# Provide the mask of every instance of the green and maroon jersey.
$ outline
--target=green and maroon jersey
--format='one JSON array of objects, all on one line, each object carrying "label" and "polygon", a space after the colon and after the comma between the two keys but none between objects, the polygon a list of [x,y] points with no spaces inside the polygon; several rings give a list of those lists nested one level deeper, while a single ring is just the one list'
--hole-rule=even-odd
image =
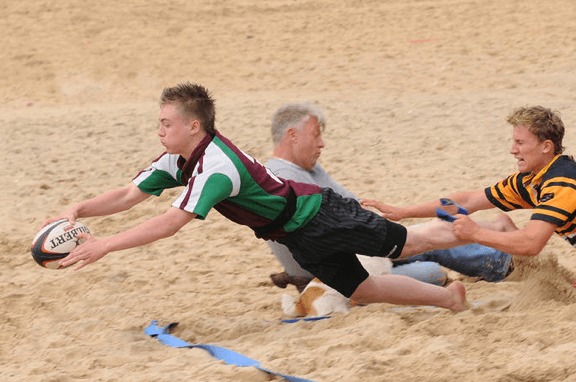
[{"label": "green and maroon jersey", "polygon": [[214,208],[227,218],[237,223],[254,229],[264,227],[276,218],[285,207],[291,188],[296,196],[296,211],[282,229],[262,238],[267,239],[277,239],[306,225],[316,214],[320,208],[322,197],[321,189],[316,185],[300,183],[276,177],[273,173],[252,157],[238,148],[227,139],[217,132],[214,137],[208,135],[198,146],[187,160],[178,155],[164,153],[147,168],[138,174],[133,180],[142,192],[159,196],[164,189],[184,186],[184,190],[173,203],[174,207],[196,214],[198,218],[205,219],[210,209]]}]

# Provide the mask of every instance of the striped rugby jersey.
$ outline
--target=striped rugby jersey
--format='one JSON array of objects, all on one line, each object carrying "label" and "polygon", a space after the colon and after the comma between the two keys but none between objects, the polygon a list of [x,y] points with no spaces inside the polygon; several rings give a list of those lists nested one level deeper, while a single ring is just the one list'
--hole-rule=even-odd
[{"label": "striped rugby jersey", "polygon": [[495,206],[505,211],[520,209],[534,209],[531,219],[545,221],[556,225],[556,233],[576,247],[576,163],[571,156],[563,155],[558,155],[543,169],[537,175],[530,172],[513,174],[491,187],[485,189],[486,196]]},{"label": "striped rugby jersey", "polygon": [[184,190],[173,203],[174,207],[196,214],[202,221],[213,207],[227,218],[237,223],[253,228],[263,227],[275,219],[284,208],[291,188],[296,195],[296,211],[290,220],[279,230],[262,238],[275,240],[306,225],[318,212],[322,199],[321,189],[315,185],[300,183],[279,178],[255,159],[238,148],[217,132],[214,137],[208,135],[196,148],[188,160],[178,155],[164,153],[147,168],[139,173],[132,181],[145,193],[159,196],[164,189],[184,186]]}]

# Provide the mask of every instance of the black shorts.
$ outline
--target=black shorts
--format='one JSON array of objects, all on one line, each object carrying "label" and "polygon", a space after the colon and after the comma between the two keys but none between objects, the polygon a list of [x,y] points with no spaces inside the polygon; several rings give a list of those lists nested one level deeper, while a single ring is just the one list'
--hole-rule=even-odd
[{"label": "black shorts", "polygon": [[400,256],[406,240],[407,232],[405,227],[381,217],[377,214],[361,207],[356,200],[342,197],[330,189],[323,189],[323,197],[320,209],[316,216],[304,227],[277,241],[289,248],[294,258],[301,266],[323,282],[347,297],[351,296],[360,284],[368,277],[368,273],[363,267],[355,254],[372,256],[396,258]]}]

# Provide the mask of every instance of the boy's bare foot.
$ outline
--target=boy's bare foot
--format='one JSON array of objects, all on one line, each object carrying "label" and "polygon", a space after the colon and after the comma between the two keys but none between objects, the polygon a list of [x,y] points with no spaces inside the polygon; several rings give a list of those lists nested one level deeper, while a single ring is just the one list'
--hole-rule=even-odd
[{"label": "boy's bare foot", "polygon": [[466,310],[471,307],[470,303],[466,299],[466,292],[465,287],[460,281],[455,281],[445,288],[449,291],[453,301],[447,308],[453,311],[457,312]]}]

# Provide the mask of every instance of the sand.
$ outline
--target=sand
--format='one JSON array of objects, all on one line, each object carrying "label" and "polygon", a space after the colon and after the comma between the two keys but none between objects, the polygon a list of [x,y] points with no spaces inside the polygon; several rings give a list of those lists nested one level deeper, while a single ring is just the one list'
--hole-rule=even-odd
[{"label": "sand", "polygon": [[[264,163],[272,153],[268,127],[274,111],[286,102],[308,100],[324,108],[328,122],[322,164],[336,180],[358,195],[400,205],[427,201],[454,191],[484,188],[517,169],[510,153],[511,129],[505,122],[506,115],[517,106],[540,104],[560,111],[568,129],[565,140],[568,154],[576,154],[576,4],[573,0],[525,1],[514,0],[266,1],[74,1],[44,2],[26,0],[0,3],[0,153],[1,157],[0,284],[0,381],[278,381],[260,370],[226,365],[201,349],[172,349],[143,334],[153,319],[163,326],[179,321],[175,335],[191,343],[219,345],[253,358],[272,371],[318,381],[576,381],[576,300],[569,284],[576,271],[576,251],[565,242],[554,236],[538,258],[522,261],[509,280],[495,285],[462,277],[474,308],[458,314],[432,307],[402,307],[380,304],[356,308],[323,321],[283,324],[281,293],[297,294],[295,288],[282,290],[273,286],[268,275],[282,270],[279,263],[249,229],[227,222],[213,210],[205,222],[193,221],[172,238],[139,248],[113,253],[81,271],[43,269],[33,262],[29,247],[43,220],[84,199],[125,184],[163,151],[156,135],[157,101],[162,88],[187,80],[207,86],[217,99],[217,127],[223,134]],[[167,210],[177,193],[169,192],[113,217],[82,219],[97,238],[112,235]],[[528,223],[529,211],[509,214],[519,227]],[[476,213],[479,219],[493,218],[499,211]]]}]

